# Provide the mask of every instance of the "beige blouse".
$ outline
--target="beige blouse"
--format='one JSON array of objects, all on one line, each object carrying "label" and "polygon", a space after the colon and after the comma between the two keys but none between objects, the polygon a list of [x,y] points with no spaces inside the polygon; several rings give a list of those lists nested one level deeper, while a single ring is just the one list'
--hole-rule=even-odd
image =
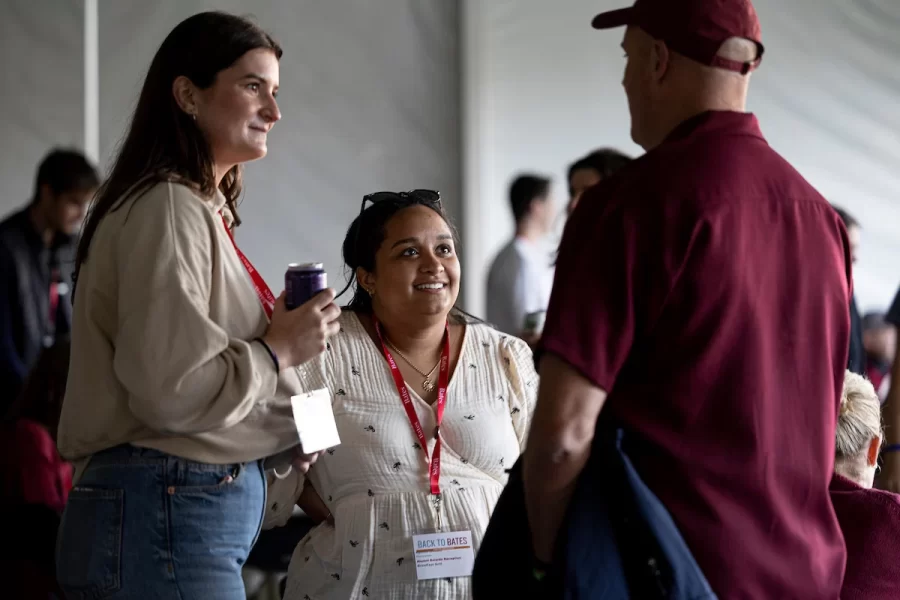
[{"label": "beige blouse", "polygon": [[[328,353],[300,370],[306,389],[328,388],[332,394],[334,412],[342,443],[322,457],[308,476],[334,516],[335,525],[321,524],[298,544],[291,561],[285,599],[453,599],[471,597],[470,578],[417,581],[411,535],[437,531],[436,515],[429,489],[426,461],[400,400],[389,369],[379,347],[369,337],[355,313],[346,312],[341,316],[342,332],[332,339]],[[443,443],[440,481],[444,531],[471,530],[476,553],[494,508],[507,479],[505,470],[511,467],[523,450],[536,397],[537,381],[531,351],[523,341],[504,335],[485,325],[467,325],[458,363],[450,381],[441,434]],[[305,481],[294,473],[287,479],[270,484],[266,527],[285,523]],[[408,386],[419,418],[425,431],[434,431],[435,409],[420,398],[413,386]],[[429,456],[435,442],[429,441]]]},{"label": "beige blouse", "polygon": [[182,184],[161,181],[137,199],[131,197],[102,220],[92,240],[89,258],[80,271],[73,310],[71,364],[59,428],[59,449],[63,456],[83,467],[91,454],[126,442],[197,461],[220,464],[246,462],[277,453],[297,443],[289,398],[301,388],[295,369],[277,371],[267,351],[252,339],[265,333],[268,322],[250,278],[235,251],[222,218],[232,218],[221,192],[207,201]]}]

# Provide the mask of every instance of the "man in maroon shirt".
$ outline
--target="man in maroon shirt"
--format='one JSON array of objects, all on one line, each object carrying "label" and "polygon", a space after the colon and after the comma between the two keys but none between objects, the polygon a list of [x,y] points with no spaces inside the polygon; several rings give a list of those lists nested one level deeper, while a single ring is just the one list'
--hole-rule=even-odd
[{"label": "man in maroon shirt", "polygon": [[781,598],[825,600],[838,598],[845,564],[844,543],[827,493],[834,462],[834,435],[849,338],[850,257],[846,232],[832,208],[764,139],[755,116],[744,112],[749,75],[761,60],[760,26],[750,0],[640,0],[631,8],[597,16],[593,25],[599,29],[627,25],[623,46],[627,56],[624,83],[632,119],[632,136],[648,153],[589,191],[568,223],[561,247],[543,339],[539,398],[524,459],[523,479],[536,559],[549,562],[576,481],[588,458],[601,408],[633,438],[628,453],[642,478],[668,509],[719,599]]}]

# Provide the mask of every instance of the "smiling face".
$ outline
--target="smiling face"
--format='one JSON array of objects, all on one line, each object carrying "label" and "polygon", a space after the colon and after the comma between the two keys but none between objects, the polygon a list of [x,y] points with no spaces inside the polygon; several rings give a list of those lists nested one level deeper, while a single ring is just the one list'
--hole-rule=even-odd
[{"label": "smiling face", "polygon": [[460,267],[452,232],[448,224],[438,212],[425,206],[415,205],[400,211],[387,222],[383,241],[376,253],[374,273],[359,269],[357,275],[363,287],[373,294],[373,307],[380,320],[387,321],[409,321],[424,318],[446,318],[457,300],[459,289]]},{"label": "smiling face", "polygon": [[224,173],[235,165],[264,157],[267,152],[267,134],[281,116],[276,100],[279,84],[279,63],[273,51],[268,49],[255,49],[246,53],[232,65],[218,73],[214,83],[207,89],[191,89],[193,105],[189,104],[187,110],[195,116],[197,124],[210,146],[218,172]]}]

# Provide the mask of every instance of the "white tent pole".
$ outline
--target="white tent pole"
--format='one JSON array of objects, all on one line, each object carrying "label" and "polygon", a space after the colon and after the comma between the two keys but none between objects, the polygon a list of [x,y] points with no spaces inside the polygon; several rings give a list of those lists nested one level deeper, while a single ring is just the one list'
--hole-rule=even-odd
[{"label": "white tent pole", "polygon": [[99,40],[98,17],[98,0],[84,0],[84,146],[87,157],[95,164],[99,164]]}]

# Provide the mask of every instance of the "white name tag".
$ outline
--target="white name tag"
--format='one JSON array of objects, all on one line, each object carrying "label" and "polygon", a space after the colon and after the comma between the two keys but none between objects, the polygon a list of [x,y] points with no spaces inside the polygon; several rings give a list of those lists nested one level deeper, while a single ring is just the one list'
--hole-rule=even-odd
[{"label": "white name tag", "polygon": [[311,392],[292,396],[291,401],[295,423],[303,452],[307,454],[324,450],[336,446],[341,443],[333,413],[330,392],[326,389],[321,389]]},{"label": "white name tag", "polygon": [[467,577],[472,575],[475,559],[471,531],[457,531],[455,532],[417,535],[413,536],[413,548],[418,579],[423,580],[439,578]]}]

